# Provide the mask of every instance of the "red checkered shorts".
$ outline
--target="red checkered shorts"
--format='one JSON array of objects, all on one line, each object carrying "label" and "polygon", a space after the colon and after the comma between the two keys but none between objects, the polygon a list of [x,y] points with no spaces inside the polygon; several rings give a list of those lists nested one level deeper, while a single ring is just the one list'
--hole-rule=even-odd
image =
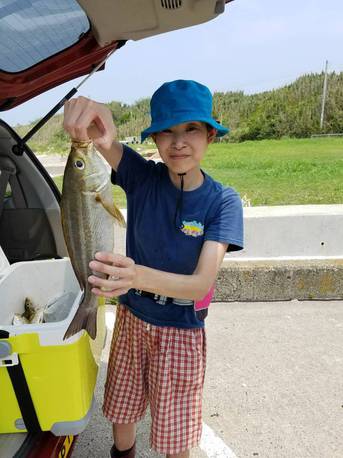
[{"label": "red checkered shorts", "polygon": [[103,413],[111,422],[120,424],[135,423],[143,417],[149,402],[152,421],[150,437],[150,446],[160,453],[175,454],[197,446],[200,440],[202,425],[202,398],[206,361],[206,342],[204,328],[188,329],[154,326],[135,317],[128,309],[121,305],[117,309],[116,322],[112,340],[104,398]]}]

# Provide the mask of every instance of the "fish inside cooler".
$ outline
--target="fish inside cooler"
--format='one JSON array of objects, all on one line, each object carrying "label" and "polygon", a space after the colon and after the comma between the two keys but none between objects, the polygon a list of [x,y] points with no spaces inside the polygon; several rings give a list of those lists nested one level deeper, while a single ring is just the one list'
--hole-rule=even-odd
[{"label": "fish inside cooler", "polygon": [[[9,265],[4,258],[3,252],[0,252],[1,257],[0,288],[1,305],[0,312],[0,328],[12,335],[34,332],[39,332],[42,341],[47,340],[46,344],[53,343],[62,343],[64,333],[75,313],[82,297],[82,292],[71,265],[69,258],[22,262]],[[27,315],[28,308],[32,314]]]}]

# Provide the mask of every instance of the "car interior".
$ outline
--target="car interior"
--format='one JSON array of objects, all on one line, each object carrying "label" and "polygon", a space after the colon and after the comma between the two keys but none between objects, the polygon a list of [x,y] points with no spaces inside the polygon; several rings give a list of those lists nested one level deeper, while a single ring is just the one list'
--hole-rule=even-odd
[{"label": "car interior", "polygon": [[26,154],[19,156],[12,155],[12,147],[16,142],[15,133],[8,130],[8,126],[0,121],[0,245],[10,263],[67,256],[67,252],[65,247],[60,220],[59,205],[59,194],[52,180],[31,151],[26,147]]}]

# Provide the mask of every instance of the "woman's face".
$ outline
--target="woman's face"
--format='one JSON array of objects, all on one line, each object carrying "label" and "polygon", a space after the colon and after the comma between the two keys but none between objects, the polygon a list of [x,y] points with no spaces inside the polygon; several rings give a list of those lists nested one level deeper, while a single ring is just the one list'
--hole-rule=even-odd
[{"label": "woman's face", "polygon": [[212,142],[216,134],[216,129],[208,130],[206,123],[197,121],[193,121],[176,125],[152,135],[158,149],[160,155],[163,161],[171,172],[177,174],[186,173],[194,169],[199,169],[201,161],[207,149],[208,144]]}]

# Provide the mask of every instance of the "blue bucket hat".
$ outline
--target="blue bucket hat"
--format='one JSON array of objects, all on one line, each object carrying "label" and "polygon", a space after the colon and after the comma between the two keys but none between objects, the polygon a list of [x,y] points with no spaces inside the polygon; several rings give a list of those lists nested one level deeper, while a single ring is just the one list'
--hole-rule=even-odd
[{"label": "blue bucket hat", "polygon": [[171,82],[167,82],[157,89],[153,95],[150,102],[152,123],[150,127],[141,132],[141,143],[150,135],[179,124],[192,121],[198,121],[206,123],[217,129],[217,138],[224,135],[230,131],[221,125],[212,118],[212,95],[209,89],[205,86],[195,81],[189,80],[176,80]]}]

